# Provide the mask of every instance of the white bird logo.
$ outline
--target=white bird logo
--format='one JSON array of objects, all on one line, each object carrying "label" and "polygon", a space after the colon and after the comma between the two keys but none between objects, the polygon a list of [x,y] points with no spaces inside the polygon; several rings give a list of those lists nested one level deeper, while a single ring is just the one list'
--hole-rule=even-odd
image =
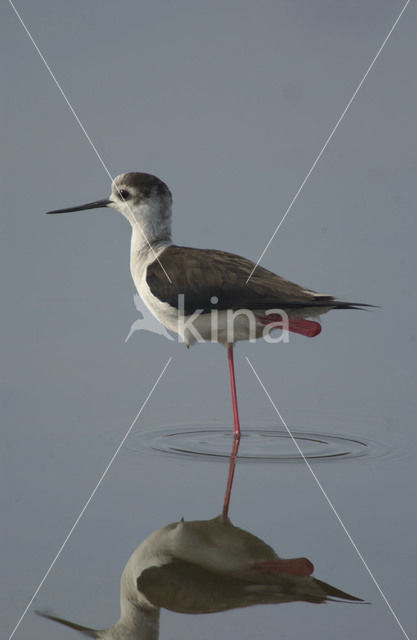
[{"label": "white bird logo", "polygon": [[140,317],[131,325],[130,330],[125,340],[125,344],[135,331],[148,331],[162,336],[170,340],[174,340],[173,336],[169,334],[165,327],[153,316],[144,303],[138,293],[133,295],[134,303]]}]

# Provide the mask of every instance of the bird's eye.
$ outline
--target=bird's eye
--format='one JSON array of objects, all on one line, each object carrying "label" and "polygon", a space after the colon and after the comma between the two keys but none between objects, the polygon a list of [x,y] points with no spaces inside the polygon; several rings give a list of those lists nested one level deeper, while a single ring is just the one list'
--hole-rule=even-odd
[{"label": "bird's eye", "polygon": [[128,190],[122,189],[118,191],[120,196],[123,200],[126,200],[130,198],[130,194]]}]

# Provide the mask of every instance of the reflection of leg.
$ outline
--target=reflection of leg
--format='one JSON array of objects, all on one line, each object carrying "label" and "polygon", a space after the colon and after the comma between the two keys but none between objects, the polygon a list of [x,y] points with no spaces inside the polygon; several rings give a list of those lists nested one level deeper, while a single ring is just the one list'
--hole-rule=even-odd
[{"label": "reflection of leg", "polygon": [[233,445],[229,463],[229,467],[227,483],[222,514],[224,517],[228,517],[228,513],[230,501],[232,487],[235,469],[237,453],[238,451],[240,440],[240,435],[234,436]]},{"label": "reflection of leg", "polygon": [[232,403],[233,419],[233,433],[235,438],[240,436],[240,429],[238,409],[236,389],[235,376],[234,372],[233,349],[233,343],[227,347],[228,353],[228,359],[229,375],[231,398]]}]

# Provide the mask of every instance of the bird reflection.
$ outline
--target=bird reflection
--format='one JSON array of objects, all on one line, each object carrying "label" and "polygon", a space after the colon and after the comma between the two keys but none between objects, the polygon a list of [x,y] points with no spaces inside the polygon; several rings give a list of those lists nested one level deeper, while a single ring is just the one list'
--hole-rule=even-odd
[{"label": "bird reflection", "polygon": [[117,624],[102,630],[91,629],[44,612],[36,612],[43,616],[79,631],[86,636],[106,640],[156,640],[159,635],[159,616],[161,607],[179,613],[195,614],[212,613],[260,604],[276,604],[295,601],[321,603],[330,601],[363,602],[362,600],[311,576],[314,568],[309,560],[303,557],[286,559],[279,557],[272,548],[256,536],[232,524],[228,516],[228,512],[239,441],[234,440],[229,466],[229,471],[222,514],[213,519],[187,522],[183,520],[162,527],[146,538],[131,555],[122,573],[120,590],[121,614]]}]

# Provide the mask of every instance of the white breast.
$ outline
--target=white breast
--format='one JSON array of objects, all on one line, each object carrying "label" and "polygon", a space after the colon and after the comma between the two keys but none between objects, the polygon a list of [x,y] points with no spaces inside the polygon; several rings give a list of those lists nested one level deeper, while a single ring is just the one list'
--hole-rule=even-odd
[{"label": "white breast", "polygon": [[169,244],[162,245],[142,252],[138,255],[132,251],[130,265],[131,274],[137,290],[143,301],[152,314],[169,330],[178,333],[178,310],[165,302],[160,301],[157,297],[153,295],[146,281],[147,267],[154,262]]}]

